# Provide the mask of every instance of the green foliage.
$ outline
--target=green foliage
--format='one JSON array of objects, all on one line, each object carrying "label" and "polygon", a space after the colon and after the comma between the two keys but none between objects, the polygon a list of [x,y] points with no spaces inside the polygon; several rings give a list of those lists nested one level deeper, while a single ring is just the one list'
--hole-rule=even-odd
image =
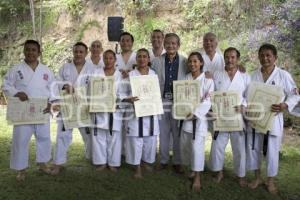
[{"label": "green foliage", "polygon": [[99,27],[101,27],[98,21],[94,20],[92,20],[90,21],[85,23],[81,25],[80,26],[75,37],[75,41],[80,41],[83,37],[85,31],[93,27],[101,28]]},{"label": "green foliage", "polygon": [[61,0],[62,4],[66,7],[68,12],[70,13],[74,16],[79,16],[84,13],[84,4],[83,0]]}]

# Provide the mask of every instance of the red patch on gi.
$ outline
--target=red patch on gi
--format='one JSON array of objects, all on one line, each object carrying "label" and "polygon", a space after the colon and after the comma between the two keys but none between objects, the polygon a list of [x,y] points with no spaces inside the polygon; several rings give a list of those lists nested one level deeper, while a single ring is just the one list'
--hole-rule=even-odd
[{"label": "red patch on gi", "polygon": [[48,74],[44,74],[43,77],[44,80],[48,81]]}]

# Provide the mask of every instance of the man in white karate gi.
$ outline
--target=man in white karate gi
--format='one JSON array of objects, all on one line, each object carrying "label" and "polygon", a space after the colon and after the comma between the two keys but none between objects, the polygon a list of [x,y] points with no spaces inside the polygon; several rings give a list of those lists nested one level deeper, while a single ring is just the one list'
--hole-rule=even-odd
[{"label": "man in white karate gi", "polygon": [[165,35],[164,44],[164,48],[166,49],[166,53],[159,57],[154,59],[152,64],[153,68],[157,74],[159,79],[162,96],[164,107],[164,113],[159,121],[160,125],[160,135],[159,139],[160,143],[160,164],[158,169],[164,169],[168,166],[169,158],[169,152],[170,138],[172,134],[173,140],[173,155],[172,159],[173,163],[173,167],[176,173],[184,173],[181,167],[180,148],[180,142],[179,133],[180,135],[179,121],[174,119],[171,112],[172,107],[173,95],[173,81],[178,80],[184,80],[187,72],[186,65],[186,58],[179,54],[178,52],[180,45],[180,39],[178,35],[174,33],[169,33]]},{"label": "man in white karate gi", "polygon": [[89,46],[90,54],[91,54],[89,58],[86,58],[86,61],[89,62],[90,62],[95,65],[96,68],[103,68],[104,66],[102,51],[103,52],[102,42],[101,44],[100,40],[96,40],[92,42],[90,48]]},{"label": "man in white karate gi", "polygon": [[281,103],[272,105],[271,111],[276,113],[275,117],[273,120],[273,127],[265,134],[263,134],[253,128],[249,127],[247,135],[247,149],[246,147],[247,155],[247,170],[255,170],[255,179],[248,186],[254,189],[263,183],[260,173],[262,159],[262,155],[266,155],[266,165],[267,179],[266,183],[267,189],[271,194],[277,194],[277,189],[274,180],[278,173],[279,161],[279,153],[283,135],[283,111],[287,109],[290,113],[297,104],[299,100],[299,91],[290,73],[280,68],[276,65],[277,55],[277,50],[275,46],[271,44],[263,44],[259,49],[258,55],[261,67],[254,72],[251,77],[251,82],[259,82],[282,87],[284,92],[284,96]]},{"label": "man in white karate gi", "polygon": [[[40,44],[34,40],[27,40],[24,45],[24,52],[25,58],[23,62],[10,69],[4,78],[2,88],[6,96],[14,97],[18,97],[21,101],[25,101],[33,97],[36,98],[47,98],[49,102],[47,107],[44,111],[45,114],[50,112],[51,102],[55,100],[55,96],[51,92],[52,85],[55,79],[55,78],[51,70],[46,66],[40,63],[38,59],[41,53]],[[50,117],[48,122],[44,124],[14,125],[13,130],[13,135],[11,149],[10,168],[18,171],[17,178],[16,176],[17,181],[25,181],[25,171],[28,167],[29,151],[29,144],[32,134],[34,134],[36,141],[36,161],[38,164],[40,170],[46,173],[50,173],[50,171],[46,164],[51,158],[50,122]]]},{"label": "man in white karate gi", "polygon": [[[79,87],[87,87],[89,83],[89,76],[95,71],[95,66],[89,62],[86,62],[85,58],[87,54],[88,50],[87,45],[81,42],[77,42],[73,47],[73,59],[71,63],[66,63],[60,68],[59,73],[59,78],[60,82],[58,84],[59,89],[65,90],[69,93],[74,92],[74,88]],[[63,122],[61,119],[57,121],[57,130],[56,147],[54,157],[54,164],[52,172],[52,175],[56,175],[60,172],[61,166],[67,162],[67,152],[70,145],[72,141],[72,129],[65,129]],[[85,147],[85,157],[90,160],[91,156],[91,137],[89,128],[84,126],[79,128],[79,131],[83,139]]]},{"label": "man in white karate gi", "polygon": [[209,32],[205,34],[203,38],[203,49],[199,50],[204,60],[204,66],[203,71],[208,71],[212,73],[216,71],[220,71],[224,70],[225,62],[224,63],[224,58],[221,52],[217,47],[218,47],[218,41],[216,35],[213,33]]},{"label": "man in white karate gi", "polygon": [[121,49],[121,53],[116,55],[117,56],[116,65],[116,69],[118,69],[122,74],[124,78],[128,77],[128,72],[132,70],[136,64],[136,53],[137,52],[133,51],[134,38],[132,34],[128,32],[123,32],[120,36],[119,42]]},{"label": "man in white karate gi", "polygon": [[[244,131],[220,132],[214,131],[214,136],[212,142],[210,156],[210,166],[211,170],[217,172],[217,176],[215,178],[216,183],[220,183],[223,178],[223,170],[225,154],[225,149],[230,138],[233,156],[234,171],[238,179],[239,185],[244,188],[246,185],[245,177],[246,173],[246,160],[245,139],[245,135]],[[240,100],[239,104],[236,107],[236,111],[242,114],[242,110],[246,107],[246,91],[250,82],[250,76],[245,73],[241,73],[238,69],[239,64],[240,52],[236,48],[230,47],[225,50],[224,54],[225,62],[225,71],[215,71],[213,75],[215,84],[216,91],[234,91],[238,92]]]}]

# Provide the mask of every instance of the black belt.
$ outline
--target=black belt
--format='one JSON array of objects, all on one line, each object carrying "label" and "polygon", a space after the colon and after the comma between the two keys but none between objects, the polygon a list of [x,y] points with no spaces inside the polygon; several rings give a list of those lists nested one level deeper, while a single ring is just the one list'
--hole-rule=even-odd
[{"label": "black belt", "polygon": [[255,144],[255,130],[256,129],[252,128],[252,150],[254,150]]},{"label": "black belt", "polygon": [[178,136],[180,137],[183,124],[184,120],[179,120],[179,132]]},{"label": "black belt", "polygon": [[195,140],[196,130],[196,125],[197,119],[193,119],[192,121],[193,127],[192,134],[193,132],[193,140]]},{"label": "black belt", "polygon": [[267,132],[264,136],[263,145],[263,155],[266,156],[267,154],[268,146],[269,132],[268,130]]},{"label": "black belt", "polygon": [[[143,137],[144,136],[143,133],[143,117],[139,117],[138,119],[139,123],[138,121],[139,125],[138,123],[139,127],[138,129],[139,131],[139,137]],[[150,116],[150,136],[153,136],[154,134],[154,117],[152,116]]]},{"label": "black belt", "polygon": [[214,131],[213,140],[216,140],[219,134],[219,131]]},{"label": "black belt", "polygon": [[94,125],[95,123],[94,132],[94,136],[97,136],[97,117],[95,113],[94,118],[95,116]]},{"label": "black belt", "polygon": [[113,113],[110,113],[109,116],[109,127],[110,135],[112,135],[113,131]]}]

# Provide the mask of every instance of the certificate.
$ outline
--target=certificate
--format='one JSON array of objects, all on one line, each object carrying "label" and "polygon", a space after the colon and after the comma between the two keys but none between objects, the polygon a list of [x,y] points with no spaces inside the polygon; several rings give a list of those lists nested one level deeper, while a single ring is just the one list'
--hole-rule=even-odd
[{"label": "certificate", "polygon": [[90,87],[90,103],[89,112],[115,112],[116,110],[116,91],[114,78],[115,77],[112,76],[108,77],[95,77],[91,78]]},{"label": "certificate", "polygon": [[300,100],[298,103],[290,113],[292,115],[297,116],[295,117],[300,117]]},{"label": "certificate", "polygon": [[47,98],[29,98],[29,100],[24,101],[20,101],[19,98],[15,97],[9,97],[8,99],[7,114],[7,119],[9,124],[17,125],[30,124],[43,124],[49,122],[49,114],[44,114],[43,111],[47,106],[48,102]]},{"label": "certificate", "polygon": [[271,108],[272,104],[277,104],[281,103],[283,96],[283,91],[281,87],[273,85],[262,83],[255,82],[250,84],[249,88],[248,101],[248,106],[246,114],[246,118],[250,121],[250,126],[258,131],[262,133],[267,133],[268,130],[271,130],[273,124],[273,120],[276,113],[275,112],[271,112]]},{"label": "certificate", "polygon": [[132,96],[136,96],[140,99],[139,100],[134,102],[135,113],[136,117],[140,117],[147,116],[163,114],[163,108],[161,95],[158,78],[157,75],[143,75],[141,76],[134,76],[130,77],[130,83],[132,92]]},{"label": "certificate", "polygon": [[196,80],[182,80],[178,81],[173,81],[173,97],[174,95],[173,102],[173,115],[174,119],[186,119],[188,114],[192,113],[196,107],[200,102],[201,99],[200,94],[200,82]]},{"label": "certificate", "polygon": [[214,131],[227,132],[238,131],[242,131],[243,129],[243,121],[242,116],[241,114],[236,112],[235,107],[239,105],[240,100],[239,93],[236,91],[217,91],[212,93],[211,99],[212,103],[212,109],[214,113],[216,113],[217,118],[213,123],[213,125]]},{"label": "certificate", "polygon": [[91,125],[91,118],[89,112],[89,108],[86,95],[86,88],[84,87],[78,87],[80,88],[75,88],[75,92],[69,95],[66,91],[62,90],[60,94],[62,98],[62,102],[60,103],[62,118],[64,125],[65,129],[69,129],[81,127],[86,127]]}]

